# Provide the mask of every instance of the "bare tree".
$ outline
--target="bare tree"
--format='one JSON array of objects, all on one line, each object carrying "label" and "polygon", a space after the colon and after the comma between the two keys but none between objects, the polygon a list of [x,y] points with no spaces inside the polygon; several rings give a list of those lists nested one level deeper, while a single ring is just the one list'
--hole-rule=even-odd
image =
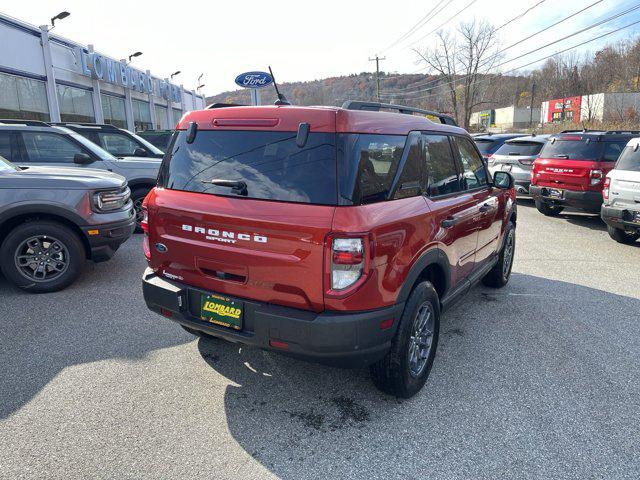
[{"label": "bare tree", "polygon": [[495,28],[488,23],[475,21],[468,23],[463,23],[459,25],[455,32],[441,31],[437,33],[437,42],[435,47],[421,51],[417,49],[415,51],[425,65],[439,75],[447,89],[452,111],[458,122],[465,128],[469,126],[469,122],[473,109],[487,102],[483,94],[486,90],[486,77],[483,82],[478,81],[489,72],[493,72],[500,57],[498,53],[498,42]]}]

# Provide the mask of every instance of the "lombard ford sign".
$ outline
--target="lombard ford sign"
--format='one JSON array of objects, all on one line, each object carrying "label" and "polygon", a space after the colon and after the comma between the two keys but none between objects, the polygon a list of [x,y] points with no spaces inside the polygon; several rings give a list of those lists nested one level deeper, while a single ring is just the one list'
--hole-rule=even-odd
[{"label": "lombard ford sign", "polygon": [[76,58],[80,59],[81,74],[100,80],[144,93],[159,94],[162,98],[176,102],[181,102],[181,94],[180,87],[171,84],[165,80],[155,79],[146,73],[133,68],[121,61],[119,62],[94,52],[87,52],[78,46],[76,49]]},{"label": "lombard ford sign", "polygon": [[235,80],[235,83],[241,87],[246,88],[262,88],[267,86],[273,83],[273,78],[269,73],[257,71],[248,72],[238,75]]}]

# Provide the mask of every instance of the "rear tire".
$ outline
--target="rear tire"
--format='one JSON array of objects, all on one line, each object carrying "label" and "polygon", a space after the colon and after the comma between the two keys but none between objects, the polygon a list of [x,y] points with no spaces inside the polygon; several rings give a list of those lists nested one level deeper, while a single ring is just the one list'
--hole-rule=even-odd
[{"label": "rear tire", "polygon": [[538,211],[546,216],[554,217],[559,215],[565,208],[561,206],[551,205],[545,202],[536,200],[535,205]]},{"label": "rear tire", "polygon": [[505,229],[504,244],[499,255],[498,260],[494,267],[483,277],[482,282],[486,286],[494,288],[502,288],[508,283],[511,274],[515,252],[516,239],[515,234],[515,225],[510,221]]},{"label": "rear tire", "polygon": [[145,198],[150,191],[150,187],[137,187],[132,190],[131,197],[133,204],[135,213],[136,221],[135,233],[142,233],[141,221],[142,219],[142,203]]},{"label": "rear tire", "polygon": [[607,226],[608,233],[611,238],[619,243],[630,245],[640,238],[640,233],[636,232],[628,232],[622,229],[616,228],[611,226]]},{"label": "rear tire", "polygon": [[86,253],[83,245],[77,234],[67,227],[56,222],[48,221],[29,221],[15,227],[6,237],[0,248],[0,267],[5,277],[18,287],[26,291],[36,293],[44,293],[56,291],[66,288],[78,278],[86,260]]},{"label": "rear tire", "polygon": [[[424,281],[415,286],[406,303],[397,328],[390,350],[384,358],[370,367],[370,371],[372,379],[377,388],[386,393],[399,397],[408,398],[416,394],[424,386],[432,367],[436,352],[439,333],[440,310],[438,296],[432,284],[428,281]],[[420,327],[424,321],[424,328]]]}]

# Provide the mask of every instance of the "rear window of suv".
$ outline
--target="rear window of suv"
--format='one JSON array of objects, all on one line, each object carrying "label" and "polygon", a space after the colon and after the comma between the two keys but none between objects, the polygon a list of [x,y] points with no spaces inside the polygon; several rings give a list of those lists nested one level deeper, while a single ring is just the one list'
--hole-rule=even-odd
[{"label": "rear window of suv", "polygon": [[495,155],[529,156],[534,156],[538,154],[541,150],[544,144],[537,142],[525,142],[522,141],[518,142],[509,142],[505,143],[496,151]]},{"label": "rear window of suv", "polygon": [[545,158],[560,158],[574,160],[599,161],[616,161],[625,145],[627,140],[617,141],[600,141],[592,139],[561,139],[547,142],[540,153],[540,157]]},{"label": "rear window of suv", "polygon": [[623,152],[620,156],[616,164],[615,168],[620,170],[633,171],[640,172],[640,149],[634,151],[634,147],[626,147]]},{"label": "rear window of suv", "polygon": [[[186,142],[186,131],[180,131],[162,165],[158,182],[160,186],[176,190],[230,196],[238,196],[232,188],[209,183],[213,179],[246,183],[245,198],[315,204],[336,205],[337,199],[335,133],[310,133],[305,146],[300,149],[296,144],[296,132],[234,131],[212,131],[202,130],[197,132],[194,142],[190,144]],[[385,168],[382,162],[378,168]]]}]

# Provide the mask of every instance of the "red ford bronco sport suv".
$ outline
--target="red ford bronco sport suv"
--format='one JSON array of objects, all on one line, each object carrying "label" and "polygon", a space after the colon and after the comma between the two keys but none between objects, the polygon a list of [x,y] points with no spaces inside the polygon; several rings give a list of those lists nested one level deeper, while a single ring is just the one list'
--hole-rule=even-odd
[{"label": "red ford bronco sport suv", "polygon": [[423,116],[364,110],[372,105],[352,102],[340,108],[277,106],[215,108],[190,112],[180,122],[162,164],[157,187],[145,198],[144,250],[149,266],[143,276],[144,298],[149,308],[181,324],[186,330],[338,366],[370,366],[374,382],[381,390],[404,398],[415,394],[425,383],[435,357],[441,313],[479,281],[493,287],[504,287],[510,276],[515,244],[516,203],[512,177],[506,172],[498,172],[492,180],[473,141],[463,129],[429,120]]},{"label": "red ford bronco sport suv", "polygon": [[639,132],[625,131],[603,131],[584,130],[580,131],[567,131],[551,136],[534,162],[530,192],[538,211],[548,216],[555,216],[561,213],[565,207],[570,206],[591,213],[599,213],[603,201],[602,192],[606,175],[614,166],[617,159],[627,143],[633,136],[637,136]]}]

